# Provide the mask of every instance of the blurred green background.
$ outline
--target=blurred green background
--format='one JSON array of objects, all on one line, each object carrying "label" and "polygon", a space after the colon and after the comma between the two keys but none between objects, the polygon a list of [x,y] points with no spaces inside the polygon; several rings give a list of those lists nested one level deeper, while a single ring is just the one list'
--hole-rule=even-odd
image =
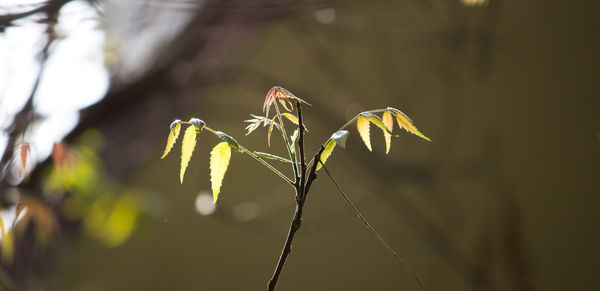
[{"label": "blurred green background", "polygon": [[[228,133],[250,149],[286,154],[276,133],[268,149],[265,128],[245,137],[244,120],[261,113],[265,93],[274,85],[282,86],[313,105],[304,109],[309,154],[334,131],[360,111],[391,106],[404,111],[433,142],[402,132],[387,156],[381,132],[372,126],[373,153],[366,149],[353,126],[346,150],[336,149],[327,164],[330,171],[369,221],[397,251],[431,290],[598,290],[598,250],[600,131],[599,101],[596,87],[600,76],[597,5],[590,3],[492,1],[427,1],[201,2],[188,22],[157,54],[134,81],[120,81],[118,70],[105,99],[82,112],[80,124],[65,140],[74,147],[82,134],[93,127],[103,146],[95,149],[109,182],[135,188],[140,213],[129,237],[114,248],[86,234],[85,222],[72,222],[58,214],[57,238],[44,251],[20,286],[28,290],[263,290],[277,262],[294,208],[293,189],[248,157],[234,153],[214,212],[207,216],[199,210],[210,190],[209,151],[220,140],[202,132],[182,186],[179,182],[179,143],[165,160],[160,160],[171,120],[198,117],[214,128]],[[325,175],[321,174],[309,195],[302,224],[278,284],[279,290],[420,290],[420,286],[394,260],[354,215]],[[117,39],[110,30],[111,10],[104,10],[108,38]],[[130,15],[173,9],[166,6],[152,11],[125,11]],[[45,183],[32,180],[29,187]]]}]

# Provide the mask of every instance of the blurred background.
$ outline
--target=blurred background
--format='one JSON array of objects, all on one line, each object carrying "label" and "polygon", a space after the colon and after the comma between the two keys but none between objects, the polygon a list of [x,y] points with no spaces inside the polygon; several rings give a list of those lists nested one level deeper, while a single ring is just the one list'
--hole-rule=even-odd
[{"label": "blurred background", "polygon": [[[387,156],[380,130],[372,129],[373,152],[367,151],[353,125],[346,150],[336,149],[327,167],[363,214],[431,290],[599,290],[600,237],[598,233],[600,153],[599,76],[598,8],[595,3],[548,1],[467,0],[342,1],[326,0],[168,0],[1,0],[0,5],[0,227],[0,290],[262,290],[275,269],[294,208],[293,189],[247,156],[233,153],[217,205],[212,205],[208,164],[210,148],[220,141],[210,134],[201,134],[183,184],[179,184],[179,143],[167,158],[160,160],[172,120],[199,117],[213,128],[227,132],[249,149],[286,154],[275,134],[269,149],[264,127],[245,137],[244,120],[261,113],[265,93],[278,84],[313,105],[304,109],[307,150],[311,153],[338,128],[360,111],[391,106],[404,111],[433,142],[402,132]],[[309,193],[302,224],[279,282],[279,290],[423,290],[364,227],[323,174]]]}]

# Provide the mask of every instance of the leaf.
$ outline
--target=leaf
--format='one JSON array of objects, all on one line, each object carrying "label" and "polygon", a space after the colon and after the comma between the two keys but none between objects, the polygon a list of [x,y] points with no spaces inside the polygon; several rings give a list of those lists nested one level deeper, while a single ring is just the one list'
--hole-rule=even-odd
[{"label": "leaf", "polygon": [[291,144],[295,144],[296,141],[299,135],[299,131],[297,128],[290,137],[290,140]]},{"label": "leaf", "polygon": [[196,139],[197,135],[196,126],[191,125],[185,131],[182,143],[181,167],[180,170],[180,182],[183,183],[184,174],[190,160],[196,143]]},{"label": "leaf", "polygon": [[405,114],[399,110],[394,108],[387,108],[393,111],[396,117],[396,120],[400,128],[404,128],[406,131],[416,135],[428,141],[432,141],[431,140],[419,131],[413,124],[411,119]]},{"label": "leaf", "polygon": [[5,226],[1,216],[0,219],[0,232],[1,236],[0,245],[0,253],[4,262],[10,265],[13,261],[14,253],[14,240],[13,233],[14,232],[10,231],[9,225]]},{"label": "leaf", "polygon": [[171,125],[170,133],[169,134],[166,147],[161,159],[164,159],[170,151],[175,143],[178,137],[180,132],[181,126],[180,120],[175,120]]},{"label": "leaf", "polygon": [[202,120],[195,118],[191,118],[188,122],[195,126],[196,126],[198,131],[202,130],[205,125],[205,122]]},{"label": "leaf", "polygon": [[26,167],[27,159],[30,151],[30,147],[29,143],[25,143],[21,145],[20,150],[20,156],[23,169],[27,168]]},{"label": "leaf", "polygon": [[[382,121],[383,123],[389,131],[393,131],[393,126],[394,122],[393,117],[390,111],[386,110],[383,115],[382,117]],[[388,154],[391,146],[391,134],[386,131],[383,131],[386,144],[386,154]]]},{"label": "leaf", "polygon": [[297,117],[294,115],[290,113],[286,113],[288,112],[280,114],[285,117],[293,123],[297,125],[298,125],[299,121]]},{"label": "leaf", "polygon": [[330,139],[335,141],[340,147],[345,148],[345,144],[347,139],[349,135],[349,131],[345,130],[341,130],[332,134],[332,135],[330,138]]},{"label": "leaf", "polygon": [[276,160],[282,162],[291,163],[293,162],[289,160],[279,156],[267,153],[261,152],[256,152],[255,150],[254,154],[258,156],[258,157],[270,159]]},{"label": "leaf", "polygon": [[361,115],[358,116],[357,121],[357,128],[362,139],[364,143],[369,150],[370,151],[372,151],[370,140],[370,124],[368,119],[361,114]]},{"label": "leaf", "polygon": [[223,140],[228,143],[230,147],[234,150],[239,152],[239,145],[235,139],[224,132],[218,131],[215,133]]},{"label": "leaf", "polygon": [[[282,103],[282,105],[287,111],[291,111],[290,107],[293,108],[293,106],[292,106],[290,101],[287,99],[280,98],[279,101],[281,105]],[[288,108],[288,103],[291,106],[289,107]]]},{"label": "leaf", "polygon": [[297,161],[296,156],[296,140],[298,139],[299,135],[299,130],[298,127],[290,137],[290,143],[289,147],[291,156],[291,160],[296,161]]},{"label": "leaf", "polygon": [[372,123],[381,129],[383,130],[381,131],[388,132],[389,134],[393,134],[392,133],[380,119],[379,117],[373,114],[366,112],[361,113],[362,117],[363,116]]},{"label": "leaf", "polygon": [[210,163],[210,170],[213,198],[213,203],[216,203],[225,173],[229,164],[230,159],[231,155],[231,148],[227,142],[221,142],[215,146],[211,152]]},{"label": "leaf", "polygon": [[272,104],[277,100],[287,109],[288,109],[282,100],[288,101],[295,100],[306,104],[310,106],[310,104],[301,99],[297,97],[289,91],[279,86],[274,86],[268,92],[263,105],[263,112],[265,112],[265,117],[268,117],[269,113],[269,109]]},{"label": "leaf", "polygon": [[[281,115],[285,117],[293,123],[297,125],[299,124],[299,119],[294,115],[290,113],[282,113]],[[304,123],[304,126],[303,126],[306,131],[309,131]]]},{"label": "leaf", "polygon": [[337,142],[332,139],[326,145],[319,159],[321,161],[317,166],[316,170],[319,170],[322,166],[322,164],[324,164],[330,156],[331,155],[334,148],[335,148],[336,143]]}]

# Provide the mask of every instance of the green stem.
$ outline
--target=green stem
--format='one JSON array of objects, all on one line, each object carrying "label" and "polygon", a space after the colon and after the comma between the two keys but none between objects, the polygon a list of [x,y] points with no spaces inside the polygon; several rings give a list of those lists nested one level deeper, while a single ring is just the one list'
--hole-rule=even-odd
[{"label": "green stem", "polygon": [[[286,130],[282,120],[281,114],[277,103],[278,100],[275,100],[274,104],[276,110],[279,123],[281,127],[281,131],[286,147],[286,148],[291,161],[294,157],[292,156],[291,149],[290,151],[291,144],[287,136]],[[294,173],[295,179],[294,183],[297,183],[300,176],[298,172],[298,168],[296,163],[293,163],[292,165]]]},{"label": "green stem", "polygon": [[292,185],[296,184],[290,179],[274,167],[256,155],[252,152],[240,145],[239,147],[241,151],[249,155],[256,160],[265,166],[273,172]]},{"label": "green stem", "polygon": [[[259,157],[251,151],[250,151],[241,145],[239,145],[239,149],[242,153],[246,153],[247,154],[262,164],[280,177],[284,180],[292,185],[296,184],[290,179],[273,166]],[[216,131],[206,125],[202,128],[218,136],[217,131]],[[183,122],[181,123],[185,123],[187,122]]]}]

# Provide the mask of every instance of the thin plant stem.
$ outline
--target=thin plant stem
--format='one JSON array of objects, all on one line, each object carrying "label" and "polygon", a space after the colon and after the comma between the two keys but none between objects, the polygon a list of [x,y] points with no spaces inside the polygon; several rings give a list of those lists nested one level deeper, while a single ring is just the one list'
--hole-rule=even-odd
[{"label": "thin plant stem", "polygon": [[[281,131],[282,135],[285,145],[285,146],[291,161],[293,158],[290,148],[291,144],[288,138],[278,105],[276,99],[276,101],[272,103],[276,106],[275,107],[279,123],[281,127]],[[298,183],[299,175],[297,165],[296,163],[292,163],[293,172],[294,172],[295,179],[294,184]]]},{"label": "thin plant stem", "polygon": [[[242,153],[246,153],[247,154],[262,164],[270,170],[276,174],[291,185],[295,185],[294,181],[293,181],[286,176],[273,166],[264,160],[259,157],[251,151],[250,151],[241,145],[237,144],[239,145],[239,149]],[[217,131],[205,125],[204,125],[202,129],[204,129],[218,136]],[[191,124],[188,122],[180,122],[183,124]]]},{"label": "thin plant stem", "polygon": [[[296,207],[294,215],[289,228],[288,234],[279,259],[272,277],[267,284],[268,291],[274,291],[277,284],[278,279],[288,256],[291,252],[292,243],[296,233],[301,226],[303,209],[310,186],[316,178],[316,164],[313,165],[307,177],[305,169],[306,169],[303,134],[304,126],[302,122],[301,109],[299,102],[297,102],[298,115],[299,119],[299,136],[298,143],[300,158],[301,159],[302,175],[296,182],[294,186],[296,190]],[[322,145],[315,157],[318,158],[324,149]]]},{"label": "thin plant stem", "polygon": [[396,253],[393,249],[378,233],[368,222],[364,216],[360,212],[345,193],[322,162],[319,159],[318,161],[322,166],[326,173],[345,200],[354,212],[361,220],[367,228],[376,238],[393,256],[404,268],[408,272],[425,290],[429,291],[429,290],[413,271],[409,265]]}]

